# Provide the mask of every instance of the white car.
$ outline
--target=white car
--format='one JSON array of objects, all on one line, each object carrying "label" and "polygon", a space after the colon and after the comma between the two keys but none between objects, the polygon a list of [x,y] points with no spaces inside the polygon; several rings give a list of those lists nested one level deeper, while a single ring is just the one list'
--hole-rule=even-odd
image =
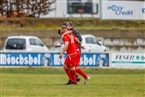
[{"label": "white car", "polygon": [[[84,52],[106,52],[107,50],[107,49],[100,40],[99,42],[96,37],[90,34],[84,34],[86,35],[81,35],[82,37],[81,51]],[[53,50],[59,51],[63,48],[61,47],[62,45],[62,40],[59,40],[54,43],[55,49]]]},{"label": "white car", "polygon": [[81,48],[82,46],[82,52],[106,52],[107,50],[107,49],[103,44],[102,42],[97,40],[97,39],[94,35],[88,34],[84,34],[86,35],[81,35],[82,37],[82,43]]},{"label": "white car", "polygon": [[44,52],[48,51],[48,48],[47,47],[38,37],[34,36],[9,36],[6,40],[4,46],[3,51],[19,51],[34,52]]}]

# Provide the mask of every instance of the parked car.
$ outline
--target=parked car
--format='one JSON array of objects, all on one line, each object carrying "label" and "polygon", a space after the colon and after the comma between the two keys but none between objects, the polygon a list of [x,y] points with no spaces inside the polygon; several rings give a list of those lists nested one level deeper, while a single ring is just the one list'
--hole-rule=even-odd
[{"label": "parked car", "polygon": [[20,51],[35,52],[43,52],[48,51],[48,48],[47,47],[38,37],[34,36],[10,36],[6,39],[3,50],[6,51]]},{"label": "parked car", "polygon": [[106,52],[107,50],[107,48],[105,47],[101,41],[97,40],[97,39],[94,35],[88,34],[84,34],[86,35],[82,35],[82,43],[81,48],[82,46],[82,52]]},{"label": "parked car", "polygon": [[[107,50],[107,49],[103,44],[101,41],[97,40],[97,39],[94,35],[88,34],[84,34],[86,35],[81,35],[82,37],[82,41],[81,48],[82,52],[106,52]],[[60,51],[62,47],[61,48],[62,44],[62,42],[63,41],[59,40],[54,43],[55,49],[55,50]]]}]

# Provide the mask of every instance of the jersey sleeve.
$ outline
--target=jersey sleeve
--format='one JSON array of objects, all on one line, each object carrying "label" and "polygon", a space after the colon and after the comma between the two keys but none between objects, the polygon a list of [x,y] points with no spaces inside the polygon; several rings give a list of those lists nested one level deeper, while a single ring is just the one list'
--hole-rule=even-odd
[{"label": "jersey sleeve", "polygon": [[68,35],[66,35],[63,37],[63,41],[64,45],[66,41],[67,42],[69,43],[69,40]]}]

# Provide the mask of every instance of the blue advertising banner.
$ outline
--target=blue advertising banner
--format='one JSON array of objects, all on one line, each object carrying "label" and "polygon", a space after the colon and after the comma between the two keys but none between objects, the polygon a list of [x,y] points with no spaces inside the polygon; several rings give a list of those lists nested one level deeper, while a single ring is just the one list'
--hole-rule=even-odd
[{"label": "blue advertising banner", "polygon": [[23,53],[13,52],[9,53],[7,52],[3,52],[1,53],[0,54],[0,66],[41,66],[45,65],[46,60],[45,62],[46,58],[48,63],[49,60],[47,59],[49,56],[49,54],[43,53]]},{"label": "blue advertising banner", "polygon": [[[0,66],[63,66],[64,61],[66,56],[66,54],[64,54],[62,59],[59,58],[59,53],[25,53],[21,52],[23,53],[14,52],[8,53],[10,52],[1,52],[0,55]],[[81,56],[80,62],[79,66],[89,66],[87,67],[96,66],[94,67],[99,66],[103,66],[108,67],[109,65],[109,53],[82,53]]]},{"label": "blue advertising banner", "polygon": [[[80,62],[79,66],[90,66],[88,67],[93,66],[109,66],[109,53],[82,53],[81,56]],[[50,62],[49,66],[63,66],[63,63],[65,59],[66,55],[65,53],[62,59],[59,58],[59,53],[50,53]]]}]

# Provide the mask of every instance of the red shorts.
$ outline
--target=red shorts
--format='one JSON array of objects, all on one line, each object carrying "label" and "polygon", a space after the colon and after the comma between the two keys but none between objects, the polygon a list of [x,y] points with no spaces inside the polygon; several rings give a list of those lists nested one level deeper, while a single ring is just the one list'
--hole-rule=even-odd
[{"label": "red shorts", "polygon": [[77,52],[70,54],[66,56],[64,63],[64,65],[66,65],[70,67],[75,67],[77,63],[76,64],[77,60],[76,62],[77,54]]},{"label": "red shorts", "polygon": [[79,65],[80,61],[80,54],[81,56],[80,51],[77,51],[77,55],[76,62],[76,67]]},{"label": "red shorts", "polygon": [[68,55],[67,56],[64,62],[64,65],[66,65],[70,67],[77,67],[79,65],[80,61],[80,51],[76,51],[75,53]]}]

